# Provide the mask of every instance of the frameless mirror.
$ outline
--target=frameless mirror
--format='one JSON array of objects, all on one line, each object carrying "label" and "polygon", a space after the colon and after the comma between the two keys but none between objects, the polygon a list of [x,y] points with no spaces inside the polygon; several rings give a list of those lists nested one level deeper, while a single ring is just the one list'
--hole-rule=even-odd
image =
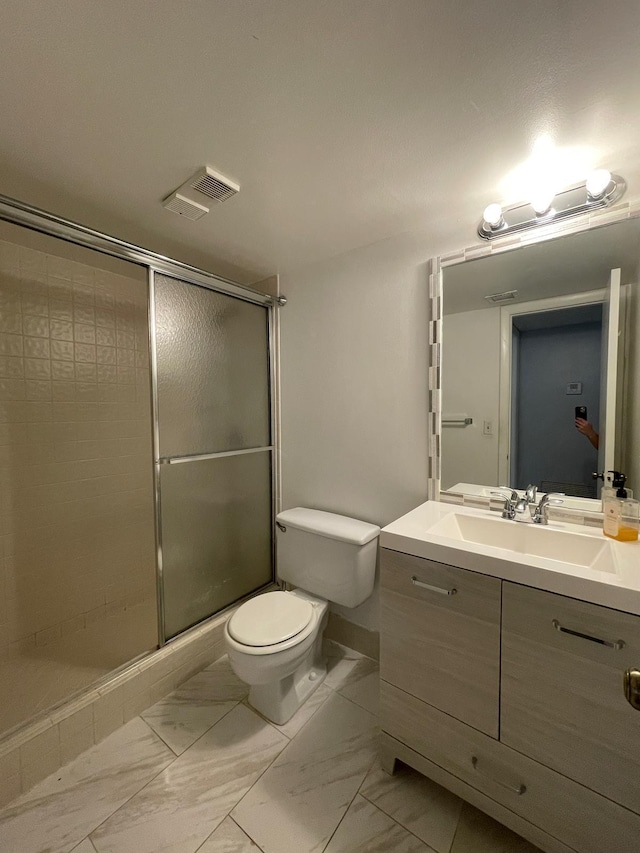
[{"label": "frameless mirror", "polygon": [[630,487],[640,492],[640,218],[628,220],[444,268],[443,276],[441,489],[487,495],[491,488],[505,483],[520,489],[532,483],[542,491],[558,491],[585,498],[597,498],[602,481],[594,480],[592,474],[614,469],[626,472]]}]

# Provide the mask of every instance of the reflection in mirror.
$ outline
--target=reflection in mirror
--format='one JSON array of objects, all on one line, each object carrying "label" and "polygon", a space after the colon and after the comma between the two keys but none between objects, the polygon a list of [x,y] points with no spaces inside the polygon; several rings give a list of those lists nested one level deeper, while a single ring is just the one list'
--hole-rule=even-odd
[{"label": "reflection in mirror", "polygon": [[626,472],[631,489],[640,490],[640,220],[633,219],[452,266],[443,269],[442,410],[442,489],[487,495],[491,488],[506,483],[521,490],[531,483],[543,491],[560,491],[584,498],[597,498],[602,484],[591,476],[614,468]]}]

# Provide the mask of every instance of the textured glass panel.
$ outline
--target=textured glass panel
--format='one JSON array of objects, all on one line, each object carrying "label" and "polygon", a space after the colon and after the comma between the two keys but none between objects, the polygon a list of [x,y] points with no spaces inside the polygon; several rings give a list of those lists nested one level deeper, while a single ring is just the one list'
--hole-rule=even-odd
[{"label": "textured glass panel", "polygon": [[271,515],[271,451],[187,462],[161,466],[163,577],[165,612],[165,634],[168,639],[272,580]]},{"label": "textured glass panel", "polygon": [[266,308],[161,275],[155,275],[155,296],[158,379],[158,410],[160,426],[160,457],[182,456],[266,446],[270,444],[270,436],[267,313]]}]

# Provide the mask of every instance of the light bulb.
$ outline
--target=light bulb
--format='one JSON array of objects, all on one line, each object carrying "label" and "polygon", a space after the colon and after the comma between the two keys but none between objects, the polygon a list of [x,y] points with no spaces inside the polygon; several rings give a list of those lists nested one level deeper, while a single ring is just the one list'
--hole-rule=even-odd
[{"label": "light bulb", "polygon": [[550,210],[555,194],[552,190],[544,189],[539,189],[533,196],[530,201],[530,205],[538,216],[545,215]]},{"label": "light bulb", "polygon": [[597,169],[588,176],[586,183],[586,188],[589,198],[594,199],[599,199],[603,197],[612,180],[611,174],[608,170],[602,169]]},{"label": "light bulb", "polygon": [[503,222],[503,214],[501,206],[495,202],[486,207],[483,213],[483,221],[493,229],[494,229],[500,226]]}]

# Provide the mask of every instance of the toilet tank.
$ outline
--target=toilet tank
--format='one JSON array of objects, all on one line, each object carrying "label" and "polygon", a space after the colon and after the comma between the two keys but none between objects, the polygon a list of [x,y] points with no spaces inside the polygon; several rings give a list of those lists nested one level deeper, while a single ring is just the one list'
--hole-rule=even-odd
[{"label": "toilet tank", "polygon": [[279,579],[325,599],[352,608],[358,606],[371,595],[374,583],[378,537],[381,530],[378,526],[328,512],[299,507],[281,512],[277,517],[277,572]]}]

